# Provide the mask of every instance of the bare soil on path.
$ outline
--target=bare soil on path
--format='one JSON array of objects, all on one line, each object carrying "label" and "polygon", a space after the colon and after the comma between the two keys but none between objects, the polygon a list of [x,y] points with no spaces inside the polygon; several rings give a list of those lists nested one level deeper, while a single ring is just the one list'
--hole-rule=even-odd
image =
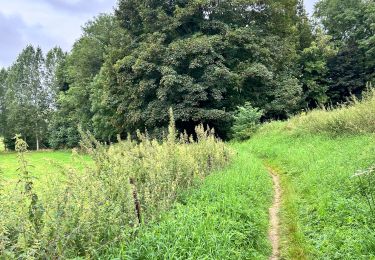
[{"label": "bare soil on path", "polygon": [[274,194],[273,203],[270,209],[269,210],[270,225],[269,232],[269,238],[271,242],[272,246],[272,254],[270,258],[270,260],[278,260],[280,257],[280,238],[279,234],[280,224],[279,214],[281,205],[281,197],[282,195],[280,182],[280,178],[277,173],[272,170],[273,169],[268,169],[269,173],[272,178],[273,182]]}]

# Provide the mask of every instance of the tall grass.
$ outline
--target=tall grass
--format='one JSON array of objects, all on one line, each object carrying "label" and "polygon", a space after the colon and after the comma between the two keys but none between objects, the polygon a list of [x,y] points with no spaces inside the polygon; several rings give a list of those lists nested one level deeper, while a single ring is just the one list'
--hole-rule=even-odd
[{"label": "tall grass", "polygon": [[15,184],[7,183],[7,188],[0,191],[0,255],[12,259],[61,259],[78,257],[99,258],[102,253],[124,241],[129,241],[135,236],[140,225],[149,221],[158,219],[160,214],[171,206],[179,192],[204,178],[212,171],[223,167],[228,164],[231,152],[222,142],[215,138],[213,131],[204,129],[202,125],[196,128],[197,140],[182,134],[178,137],[173,123],[171,123],[168,134],[163,142],[148,139],[147,136],[139,134],[139,143],[129,139],[111,147],[104,146],[89,135],[84,135],[82,146],[93,158],[95,165],[87,165],[85,171],[61,167],[59,174],[63,174],[65,178],[56,178],[52,176],[45,186],[43,193],[37,194],[33,187],[37,180],[33,178],[32,169],[24,159],[25,144],[18,140],[22,149],[18,149],[20,161],[19,182]]},{"label": "tall grass", "polygon": [[[283,190],[283,201],[281,213],[282,234],[282,259],[375,259],[375,223],[368,202],[358,191],[357,178],[353,178],[353,174],[359,169],[366,169],[374,163],[375,140],[373,134],[334,136],[323,134],[312,134],[296,135],[285,130],[285,123],[275,122],[264,130],[257,133],[255,137],[248,142],[248,147],[257,155],[262,158],[270,165],[276,168],[282,180]],[[373,189],[373,180],[370,184],[364,183],[369,194]]]},{"label": "tall grass", "polygon": [[354,97],[347,104],[335,109],[327,108],[316,109],[292,118],[288,123],[287,127],[298,132],[321,133],[326,133],[334,135],[349,134],[371,133],[375,133],[375,89],[369,89],[367,93],[366,92],[360,101]]}]

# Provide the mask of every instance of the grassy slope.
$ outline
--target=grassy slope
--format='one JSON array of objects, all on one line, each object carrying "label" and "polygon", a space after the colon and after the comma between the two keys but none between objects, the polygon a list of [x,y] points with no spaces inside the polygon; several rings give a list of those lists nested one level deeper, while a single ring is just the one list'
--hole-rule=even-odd
[{"label": "grassy slope", "polygon": [[267,238],[268,224],[268,209],[271,203],[272,191],[272,182],[261,162],[250,153],[246,145],[242,144],[233,146],[238,153],[233,164],[228,169],[210,175],[198,189],[193,189],[183,195],[179,201],[171,211],[162,214],[161,220],[154,224],[146,225],[140,229],[136,239],[122,249],[121,256],[131,259],[267,259],[270,254],[270,245]]},{"label": "grassy slope", "polygon": [[284,186],[284,194],[282,223],[283,227],[283,256],[288,259],[308,259],[312,258],[325,259],[369,259],[375,257],[375,225],[368,207],[363,197],[358,194],[355,179],[351,178],[356,170],[365,168],[374,162],[375,136],[369,134],[346,136],[334,138],[323,134],[309,134],[299,135],[289,133],[285,123],[273,123],[264,128],[253,138],[248,143],[248,148],[281,173]]}]

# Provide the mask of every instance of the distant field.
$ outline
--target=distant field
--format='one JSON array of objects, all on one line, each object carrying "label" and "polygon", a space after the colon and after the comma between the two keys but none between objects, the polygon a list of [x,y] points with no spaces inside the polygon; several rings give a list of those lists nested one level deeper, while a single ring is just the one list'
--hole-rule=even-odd
[{"label": "distant field", "polygon": [[[72,152],[68,151],[44,151],[40,152],[28,152],[25,157],[28,162],[30,166],[30,170],[33,176],[37,178],[42,178],[49,174],[55,174],[58,170],[60,166],[69,167],[82,167],[82,164],[77,162],[73,159]],[[2,171],[2,175],[5,180],[13,179],[17,178],[17,172],[18,164],[17,153],[0,153],[0,168]],[[88,156],[83,156],[83,161],[88,161],[90,160]]]}]

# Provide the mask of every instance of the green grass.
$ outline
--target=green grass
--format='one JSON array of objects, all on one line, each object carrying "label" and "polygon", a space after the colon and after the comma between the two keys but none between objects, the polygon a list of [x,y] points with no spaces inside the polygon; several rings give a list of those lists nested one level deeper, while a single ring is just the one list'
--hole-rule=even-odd
[{"label": "green grass", "polygon": [[[30,167],[32,176],[38,178],[42,178],[49,174],[54,174],[58,171],[60,166],[68,167],[72,166],[76,167],[80,167],[83,165],[77,165],[77,161],[73,160],[72,152],[68,151],[43,151],[39,152],[33,151],[26,153],[25,157],[31,167]],[[2,175],[5,180],[17,179],[18,175],[17,170],[19,166],[17,157],[17,153],[0,153],[0,168],[2,171]],[[88,156],[81,157],[86,161],[90,160]]]},{"label": "green grass", "polygon": [[286,123],[275,122],[265,127],[247,143],[249,149],[281,173],[284,192],[283,206],[282,210],[283,258],[291,259],[375,259],[375,221],[364,198],[359,194],[356,180],[351,177],[357,170],[365,168],[374,163],[375,157],[375,136],[371,134],[346,135],[339,137],[334,137],[324,134],[297,134],[289,131]]},{"label": "green grass", "polygon": [[121,249],[121,253],[113,254],[107,257],[124,257],[128,259],[268,259],[271,252],[268,236],[268,211],[272,198],[272,182],[263,164],[250,153],[247,145],[237,144],[233,146],[238,153],[233,164],[228,169],[214,173],[207,178],[202,185],[183,194],[175,205],[173,209],[163,214],[160,221],[146,225],[139,229],[136,238],[129,244]]}]

